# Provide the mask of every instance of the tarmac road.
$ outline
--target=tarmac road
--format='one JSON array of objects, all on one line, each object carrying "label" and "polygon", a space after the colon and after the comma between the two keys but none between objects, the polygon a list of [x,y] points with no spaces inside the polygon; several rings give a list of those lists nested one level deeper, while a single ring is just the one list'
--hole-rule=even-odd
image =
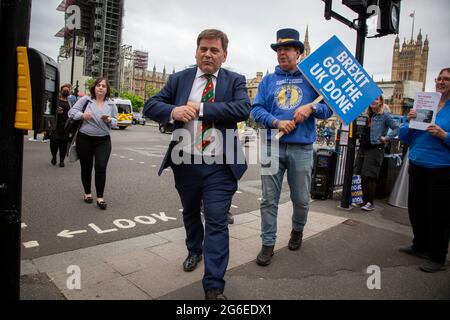
[{"label": "tarmac road", "polygon": [[[24,137],[24,151],[22,208],[22,259],[30,259],[154,233],[182,226],[181,204],[174,187],[173,174],[169,168],[159,178],[157,172],[170,139],[170,134],[161,134],[156,126],[149,124],[145,126],[136,125],[124,130],[112,130],[113,151],[108,166],[105,196],[109,208],[105,211],[100,210],[95,204],[85,204],[82,199],[83,195],[79,163],[69,163],[66,159],[66,166],[62,168],[50,164],[50,157],[49,143],[29,141],[32,133]],[[239,183],[239,190],[234,197],[231,212],[237,214],[253,211],[259,208],[261,193],[259,171],[259,165],[253,164]],[[247,152],[256,146],[245,146]],[[287,198],[288,194],[284,193],[283,198]]]}]

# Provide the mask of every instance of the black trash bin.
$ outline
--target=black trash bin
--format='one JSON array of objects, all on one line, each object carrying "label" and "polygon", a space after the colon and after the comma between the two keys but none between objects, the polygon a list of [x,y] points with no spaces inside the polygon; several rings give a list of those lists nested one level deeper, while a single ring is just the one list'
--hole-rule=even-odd
[{"label": "black trash bin", "polygon": [[315,156],[314,161],[312,181],[311,192],[311,197],[315,199],[325,199],[332,198],[333,194],[335,171],[336,168],[337,154],[334,150],[330,149],[318,149]]},{"label": "black trash bin", "polygon": [[377,184],[376,194],[376,198],[383,199],[389,196],[395,184],[397,178],[400,172],[403,154],[402,150],[402,146],[398,139],[393,139],[386,147],[383,162],[380,171]]}]

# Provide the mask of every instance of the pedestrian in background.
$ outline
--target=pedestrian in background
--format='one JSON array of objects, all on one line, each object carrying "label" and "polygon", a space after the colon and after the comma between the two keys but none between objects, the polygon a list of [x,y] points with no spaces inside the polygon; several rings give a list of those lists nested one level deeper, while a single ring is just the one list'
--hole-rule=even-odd
[{"label": "pedestrian in background", "polygon": [[314,102],[318,95],[297,67],[297,62],[304,50],[304,45],[299,39],[299,31],[292,29],[282,29],[277,32],[277,43],[271,45],[272,49],[277,52],[278,64],[274,73],[266,75],[260,84],[253,104],[252,115],[256,122],[269,129],[277,129],[284,133],[279,143],[279,154],[275,156],[275,151],[271,149],[272,131],[268,130],[267,149],[270,153],[270,163],[278,162],[279,166],[277,173],[267,172],[263,165],[261,176],[262,183],[261,226],[262,249],[257,256],[257,264],[263,266],[270,265],[273,254],[277,235],[277,223],[278,207],[285,170],[287,172],[288,182],[290,190],[291,200],[293,204],[292,229],[288,246],[290,250],[297,250],[301,247],[304,227],[306,223],[309,209],[312,165],[313,167],[313,144],[316,139],[316,119],[328,119],[333,113],[324,102],[313,106],[307,104]]},{"label": "pedestrian in background", "polygon": [[[106,180],[106,173],[108,161],[111,153],[111,144],[110,131],[111,127],[117,125],[117,109],[113,102],[109,99],[111,90],[107,78],[98,78],[90,89],[91,96],[86,96],[78,100],[69,112],[69,117],[75,120],[83,120],[82,124],[76,138],[76,146],[78,155],[80,159],[82,184],[84,188],[84,200],[87,204],[93,202],[91,191],[92,173],[93,166],[95,160],[95,182],[97,198],[97,206],[103,210],[107,208],[107,204],[104,198],[104,192]],[[84,114],[82,109],[86,103],[88,101]]]},{"label": "pedestrian in background", "polygon": [[[435,124],[429,126],[426,131],[409,129],[408,123],[403,124],[400,130],[400,139],[409,146],[409,174],[408,207],[409,217],[412,227],[414,237],[411,246],[400,248],[401,252],[429,259],[419,268],[424,272],[434,272],[444,270],[450,237],[450,212],[448,202],[448,198],[450,194],[450,67],[441,70],[435,81],[436,92],[442,93],[438,106]],[[407,116],[408,121],[417,117],[417,111],[411,110]]]},{"label": "pedestrian in background", "polygon": [[[371,104],[367,111],[367,121],[361,136],[359,148],[354,167],[354,174],[361,176],[361,180],[363,196],[363,203],[359,205],[363,211],[371,211],[375,210],[374,200],[376,192],[376,188],[379,176],[380,169],[384,160],[385,146],[391,139],[398,135],[399,124],[395,121],[391,115],[386,109],[383,98],[381,95]],[[389,128],[392,131],[388,134]]]},{"label": "pedestrian in background", "polygon": [[57,161],[57,155],[59,149],[59,166],[64,168],[64,160],[66,156],[67,152],[67,147],[69,138],[68,134],[64,129],[65,124],[68,118],[68,112],[70,108],[70,105],[68,101],[68,97],[70,94],[70,84],[64,84],[60,89],[60,97],[59,97],[56,115],[56,128],[50,132],[50,148],[52,157],[51,162],[52,165],[56,165]]}]

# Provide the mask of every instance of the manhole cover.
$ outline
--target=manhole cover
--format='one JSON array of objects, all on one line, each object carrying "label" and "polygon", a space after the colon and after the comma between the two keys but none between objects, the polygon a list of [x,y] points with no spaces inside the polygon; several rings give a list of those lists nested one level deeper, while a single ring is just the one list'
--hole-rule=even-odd
[{"label": "manhole cover", "polygon": [[360,224],[360,222],[355,220],[349,219],[345,221],[344,220],[343,224],[351,226],[354,226]]}]

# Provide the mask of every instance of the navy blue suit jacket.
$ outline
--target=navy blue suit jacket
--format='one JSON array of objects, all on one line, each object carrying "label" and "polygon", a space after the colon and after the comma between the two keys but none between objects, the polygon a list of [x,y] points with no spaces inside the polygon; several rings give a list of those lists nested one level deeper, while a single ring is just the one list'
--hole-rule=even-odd
[{"label": "navy blue suit jacket", "polygon": [[[239,141],[234,134],[233,150],[227,150],[226,145],[226,129],[237,130],[237,122],[246,121],[250,114],[251,106],[247,92],[245,77],[236,73],[220,68],[218,75],[215,90],[215,103],[204,103],[202,121],[214,123],[216,129],[221,131],[224,139],[223,144],[226,161],[236,179],[240,179],[246,170],[247,166],[243,152]],[[175,107],[187,104],[197,70],[197,66],[181,71],[170,76],[167,83],[161,91],[156,95],[152,97],[145,103],[144,114],[151,119],[160,123],[166,123],[170,121],[170,116],[172,111]],[[160,175],[165,168],[171,165],[170,155],[177,141],[172,141],[170,144],[158,173]],[[183,122],[175,121],[175,130],[183,127]],[[237,159],[242,160],[237,163]]]}]

